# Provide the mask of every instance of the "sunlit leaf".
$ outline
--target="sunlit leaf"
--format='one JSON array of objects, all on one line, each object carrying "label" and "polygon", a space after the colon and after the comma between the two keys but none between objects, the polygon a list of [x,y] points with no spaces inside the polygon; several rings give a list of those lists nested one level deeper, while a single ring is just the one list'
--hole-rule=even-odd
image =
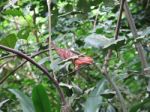
[{"label": "sunlit leaf", "polygon": [[9,9],[3,12],[5,15],[18,16],[23,16],[23,15],[22,11],[21,11],[17,9]]},{"label": "sunlit leaf", "polygon": [[113,41],[108,44],[106,44],[103,48],[103,49],[107,49],[111,48],[112,49],[116,49],[117,47],[117,49],[124,45],[126,41],[125,40],[123,37],[122,39],[118,39]]},{"label": "sunlit leaf", "polygon": [[104,46],[109,44],[110,42],[111,44],[111,39],[107,38],[103,35],[93,34],[90,35],[85,38],[85,43],[86,43],[94,47],[99,48],[103,48]]},{"label": "sunlit leaf", "polygon": [[4,6],[3,10],[4,9],[6,9],[12,6],[14,6],[14,4],[19,0],[10,0],[8,4]]},{"label": "sunlit leaf", "polygon": [[15,34],[9,34],[9,35],[1,39],[0,42],[1,45],[4,45],[8,47],[14,48],[17,40],[17,38]]}]

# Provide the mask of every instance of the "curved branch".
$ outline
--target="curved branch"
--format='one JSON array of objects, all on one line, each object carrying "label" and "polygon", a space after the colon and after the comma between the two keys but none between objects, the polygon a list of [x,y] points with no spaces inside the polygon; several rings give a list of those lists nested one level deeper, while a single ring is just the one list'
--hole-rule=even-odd
[{"label": "curved branch", "polygon": [[44,67],[38,64],[33,60],[31,60],[33,59],[29,57],[21,52],[18,51],[7,47],[2,45],[0,45],[0,49],[10,52],[16,54],[20,57],[25,59],[34,65],[41,70],[44,74],[44,75],[48,77],[48,79],[52,81],[58,91],[59,94],[62,102],[62,105],[66,105],[66,103],[63,91],[61,89],[57,80],[54,79]]},{"label": "curved branch", "polygon": [[[0,80],[0,84],[2,84],[8,77],[12,75],[20,68],[28,61],[26,60],[24,61],[19,65],[11,72],[7,75],[6,75]],[[47,51],[49,50],[47,49],[36,53],[31,56],[31,58],[32,58],[38,55]],[[16,56],[16,55],[15,54],[15,56]]]}]

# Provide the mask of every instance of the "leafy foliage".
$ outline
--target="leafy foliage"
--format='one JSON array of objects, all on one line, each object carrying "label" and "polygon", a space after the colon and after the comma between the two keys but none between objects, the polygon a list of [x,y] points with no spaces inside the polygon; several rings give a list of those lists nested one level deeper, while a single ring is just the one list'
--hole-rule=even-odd
[{"label": "leafy foliage", "polygon": [[[129,112],[148,111],[150,106],[149,95],[147,91],[147,83],[149,78],[143,74],[140,60],[136,51],[135,44],[139,42],[142,44],[147,62],[150,63],[150,25],[149,18],[150,4],[149,0],[139,0],[141,1],[132,0],[128,2],[131,11],[133,15],[139,36],[137,39],[133,39],[132,35],[125,16],[122,17],[121,26],[118,40],[114,40],[114,36],[119,7],[119,2],[116,0],[52,0],[51,6],[52,30],[52,39],[56,44],[58,48],[64,49],[81,54],[83,56],[91,57],[95,63],[89,65],[81,66],[79,70],[75,70],[74,63],[64,60],[58,55],[56,50],[52,50],[52,54],[54,59],[52,64],[49,60],[49,55],[47,51],[40,54],[33,58],[38,64],[46,68],[47,71],[58,80],[59,85],[65,94],[65,98],[71,108],[76,112],[96,112],[100,111],[113,112],[121,112],[120,103],[117,96],[112,87],[105,79],[102,73],[99,73],[94,64],[102,68],[106,54],[108,49],[113,49],[112,56],[109,62],[108,67],[111,79],[116,83],[124,98]],[[17,0],[0,0],[0,45],[4,45],[30,56],[38,52],[43,51],[48,49],[48,44],[46,40],[48,36],[48,28],[47,5],[46,0],[25,0],[21,1]],[[47,111],[58,112],[61,110],[60,98],[58,92],[52,82],[43,76],[43,73],[28,62],[8,77],[0,86],[0,112],[6,112],[11,110],[13,112],[21,111],[28,112],[49,112]],[[0,49],[0,81],[7,75],[17,68],[16,67],[22,63],[23,59]],[[53,69],[55,75],[51,74]],[[18,100],[21,105],[18,105]]]}]

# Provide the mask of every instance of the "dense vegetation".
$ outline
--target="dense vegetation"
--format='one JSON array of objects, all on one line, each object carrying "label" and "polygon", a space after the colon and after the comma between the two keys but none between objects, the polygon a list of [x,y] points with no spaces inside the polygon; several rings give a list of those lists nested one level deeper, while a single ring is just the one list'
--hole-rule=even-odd
[{"label": "dense vegetation", "polygon": [[[66,112],[146,112],[150,112],[150,69],[149,65],[150,61],[150,11],[150,0],[128,0],[128,6],[123,8],[126,4],[126,0],[98,0],[52,0],[50,7],[46,0],[0,0],[0,112]],[[61,55],[60,55],[55,47],[51,45],[51,40],[58,48],[62,48]],[[75,57],[68,57],[68,52],[75,52]],[[94,61],[87,63],[91,57]],[[63,51],[65,48],[69,50],[67,53]],[[127,13],[132,13],[131,19]],[[129,7],[129,11],[123,10]],[[84,57],[89,57],[84,60],[81,59]]]}]

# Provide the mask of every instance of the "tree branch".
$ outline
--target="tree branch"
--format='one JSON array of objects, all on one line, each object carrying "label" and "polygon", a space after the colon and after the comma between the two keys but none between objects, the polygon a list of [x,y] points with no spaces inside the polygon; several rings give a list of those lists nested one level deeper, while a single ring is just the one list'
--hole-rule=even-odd
[{"label": "tree branch", "polygon": [[[12,71],[7,75],[6,75],[0,80],[0,84],[2,84],[8,77],[12,75],[20,68],[28,61],[26,60],[24,61],[19,65]],[[32,58],[38,55],[47,51],[49,50],[47,49],[36,53],[31,56],[31,58]]]},{"label": "tree branch", "polygon": [[63,17],[69,15],[82,14],[86,14],[84,12],[80,11],[72,11],[58,16],[59,17]]},{"label": "tree branch", "polygon": [[13,55],[9,55],[1,57],[0,60],[6,59],[9,58],[13,58],[17,55],[15,54],[11,54]]},{"label": "tree branch", "polygon": [[[131,31],[133,35],[134,38],[137,38],[138,36],[137,31],[134,20],[133,19],[133,18],[128,6],[127,1],[125,1],[124,8],[128,23],[131,29]],[[139,42],[135,44],[137,50],[142,64],[143,72],[145,67],[146,69],[148,66],[148,64],[145,57],[143,48],[140,42]]]},{"label": "tree branch", "polygon": [[49,32],[48,30],[49,34],[49,43],[48,41],[49,49],[49,54],[51,63],[53,63],[52,49],[51,46],[52,39],[51,38],[51,0],[47,0],[48,14],[48,24],[49,22],[48,26]]},{"label": "tree branch", "polygon": [[[34,34],[36,38],[36,42],[39,43],[39,38],[37,33],[37,29],[36,28],[33,30],[33,34]],[[36,13],[34,8],[33,13],[33,22],[35,28],[36,26]]]},{"label": "tree branch", "polygon": [[18,51],[7,47],[2,45],[0,45],[0,49],[10,52],[16,54],[20,57],[25,59],[30,62],[38,68],[44,73],[44,75],[48,77],[48,79],[52,81],[58,91],[59,95],[60,95],[61,101],[63,106],[67,104],[66,103],[65,99],[64,94],[59,85],[58,81],[53,78],[44,67],[36,63],[36,62],[26,55]]},{"label": "tree branch", "polygon": [[0,66],[1,69],[3,66],[13,60],[11,59],[6,60],[4,63],[3,62]]},{"label": "tree branch", "polygon": [[[127,112],[127,110],[123,96],[122,96],[120,91],[115,83],[111,78],[109,75],[108,70],[108,64],[110,59],[112,55],[112,49],[109,49],[104,61],[104,63],[102,69],[102,71],[95,63],[95,65],[98,69],[100,73],[101,71],[104,76],[112,86],[116,92],[117,95],[119,99],[121,104],[122,112]],[[119,12],[119,16],[117,22],[116,28],[115,30],[115,34],[114,37],[116,41],[118,38],[120,26],[123,9],[124,3],[125,0],[121,0],[121,2]]]}]

